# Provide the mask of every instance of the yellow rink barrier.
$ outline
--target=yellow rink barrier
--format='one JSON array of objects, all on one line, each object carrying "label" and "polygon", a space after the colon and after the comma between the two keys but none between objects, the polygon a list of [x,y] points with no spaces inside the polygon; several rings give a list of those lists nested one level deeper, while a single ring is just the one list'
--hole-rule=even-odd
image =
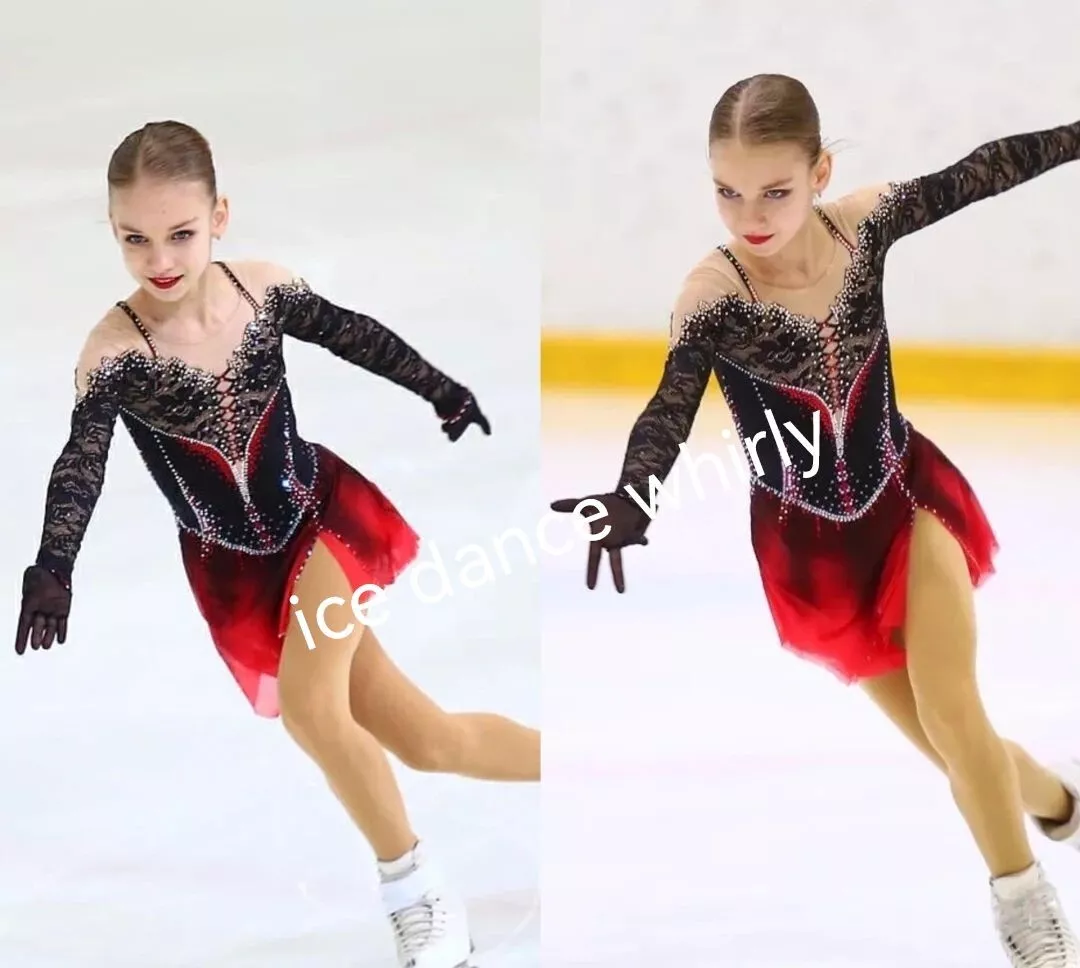
[{"label": "yellow rink barrier", "polygon": [[[1028,405],[1080,406],[1080,346],[1052,347],[922,344],[897,342],[891,348],[898,395],[902,400]],[[573,331],[546,329],[541,336],[541,383],[543,390],[601,390],[651,393],[658,385],[667,348],[666,339],[654,335]]]}]

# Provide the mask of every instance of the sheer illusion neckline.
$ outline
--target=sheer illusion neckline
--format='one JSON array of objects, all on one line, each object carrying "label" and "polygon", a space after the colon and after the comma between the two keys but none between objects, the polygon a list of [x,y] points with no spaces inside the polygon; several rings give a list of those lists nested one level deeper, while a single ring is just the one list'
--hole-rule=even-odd
[{"label": "sheer illusion neckline", "polygon": [[[727,245],[718,245],[718,249],[728,260],[739,275],[750,296],[749,300],[739,294],[732,294],[731,298],[766,312],[778,313],[789,321],[819,330],[831,324],[847,297],[854,277],[859,268],[860,261],[859,256],[861,250],[857,238],[855,243],[850,242],[823,210],[815,206],[814,210],[835,240],[848,252],[849,258],[842,275],[840,287],[831,301],[823,318],[810,314],[796,312],[779,301],[762,299],[756,286],[743,266]],[[800,291],[813,288],[814,283]],[[831,268],[831,264],[823,275],[827,275]]]},{"label": "sheer illusion neckline", "polygon": [[759,278],[756,283],[759,289],[774,290],[782,292],[799,293],[809,292],[819,287],[824,280],[834,273],[838,254],[845,249],[832,235],[832,246],[829,260],[819,272],[815,278],[808,282],[797,284],[787,284],[780,282],[774,282]]},{"label": "sheer illusion neckline", "polygon": [[242,326],[237,343],[225,357],[222,368],[210,368],[188,360],[176,353],[162,354],[154,335],[141,318],[125,300],[116,304],[129,318],[147,344],[150,354],[135,350],[142,355],[167,368],[178,368],[220,388],[223,381],[230,382],[237,364],[246,351],[251,339],[257,331],[265,312],[265,305],[261,306],[225,263],[216,261],[211,264],[218,266],[253,310],[253,317]]}]

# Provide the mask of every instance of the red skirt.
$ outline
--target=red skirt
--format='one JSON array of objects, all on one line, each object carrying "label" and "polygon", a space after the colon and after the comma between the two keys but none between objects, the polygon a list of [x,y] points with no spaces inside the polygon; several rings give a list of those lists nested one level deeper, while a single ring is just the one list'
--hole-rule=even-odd
[{"label": "red skirt", "polygon": [[180,532],[181,554],[190,585],[215,647],[257,715],[278,717],[277,673],[291,614],[289,599],[294,585],[317,540],[321,539],[336,557],[354,590],[365,584],[386,587],[417,557],[420,539],[384,494],[370,481],[326,448],[315,444],[320,464],[317,509],[307,518],[283,550],[273,555],[254,555],[201,542],[188,532]]},{"label": "red skirt", "polygon": [[992,574],[998,545],[987,517],[965,477],[932,442],[910,427],[908,447],[900,468],[870,509],[856,521],[835,522],[790,505],[782,513],[778,496],[757,488],[751,499],[751,535],[767,601],[782,645],[800,656],[823,665],[847,683],[903,668],[906,657],[902,642],[906,608],[908,551],[916,509],[932,513],[952,533],[965,553],[972,583],[976,587]]}]

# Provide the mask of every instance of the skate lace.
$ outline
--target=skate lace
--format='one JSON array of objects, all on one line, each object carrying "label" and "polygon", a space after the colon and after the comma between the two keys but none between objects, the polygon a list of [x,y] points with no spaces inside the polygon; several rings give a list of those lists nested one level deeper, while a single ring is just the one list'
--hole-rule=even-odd
[{"label": "skate lace", "polygon": [[1003,904],[1001,910],[1002,939],[1013,960],[1014,968],[1072,968],[1076,965],[1078,956],[1076,941],[1052,891],[1045,888],[1033,892],[1025,898]]},{"label": "skate lace", "polygon": [[390,915],[390,920],[402,955],[408,957],[416,955],[443,937],[446,932],[447,916],[439,896],[429,892],[416,902]]}]

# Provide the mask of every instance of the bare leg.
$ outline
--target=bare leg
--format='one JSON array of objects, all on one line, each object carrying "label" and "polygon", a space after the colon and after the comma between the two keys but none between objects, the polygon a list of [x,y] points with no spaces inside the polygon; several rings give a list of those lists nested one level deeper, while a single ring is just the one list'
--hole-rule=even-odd
[{"label": "bare leg", "polygon": [[975,666],[976,634],[972,588],[963,552],[953,537],[932,514],[917,511],[910,552],[905,639],[910,680],[919,720],[928,740],[944,765],[954,797],[994,878],[1021,871],[1035,863],[1025,826],[1019,772],[1008,747],[990,725],[977,688]]},{"label": "bare leg", "polygon": [[[279,673],[279,693],[282,721],[289,734],[322,770],[330,786],[371,845],[378,860],[393,860],[407,853],[418,841],[410,824],[397,781],[387,757],[377,740],[356,722],[350,710],[349,671],[366,627],[354,621],[355,631],[345,639],[332,639],[321,633],[316,622],[308,622],[316,648],[310,650],[294,616],[286,638]],[[333,595],[348,602],[353,591],[347,578],[328,548],[318,541],[294,590],[306,615],[312,615],[319,602]]]},{"label": "bare leg", "polygon": [[350,678],[351,708],[356,721],[373,735],[404,764],[419,771],[455,774],[477,779],[511,781],[538,781],[540,777],[540,733],[500,715],[480,712],[448,713],[424,694],[391,660],[370,628],[353,656]]},{"label": "bare leg", "polygon": [[[948,772],[941,757],[930,742],[920,721],[907,668],[892,673],[864,681],[861,688],[915,746],[944,774]],[[1019,778],[1021,799],[1028,816],[1062,823],[1072,815],[1072,799],[1060,779],[1014,742],[1004,738],[1004,743],[1011,756]]]}]

